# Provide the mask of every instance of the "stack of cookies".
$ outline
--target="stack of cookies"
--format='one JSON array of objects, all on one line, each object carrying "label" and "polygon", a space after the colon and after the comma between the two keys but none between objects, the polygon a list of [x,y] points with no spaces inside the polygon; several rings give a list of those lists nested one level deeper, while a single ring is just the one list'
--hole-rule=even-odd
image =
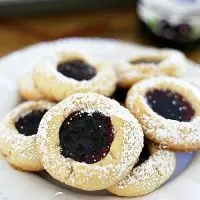
[{"label": "stack of cookies", "polygon": [[25,171],[40,171],[45,170],[55,179],[70,186],[84,190],[90,191],[107,189],[110,193],[120,196],[137,196],[150,193],[167,181],[174,171],[176,164],[175,151],[188,152],[200,150],[200,94],[197,80],[186,80],[178,78],[185,73],[186,60],[183,54],[177,51],[167,50],[161,50],[134,56],[125,60],[120,60],[116,63],[109,63],[97,60],[82,53],[67,51],[59,52],[52,56],[45,57],[34,67],[32,72],[26,73],[20,80],[20,93],[23,99],[27,100],[12,110],[3,120],[0,125],[0,150],[14,168]]}]

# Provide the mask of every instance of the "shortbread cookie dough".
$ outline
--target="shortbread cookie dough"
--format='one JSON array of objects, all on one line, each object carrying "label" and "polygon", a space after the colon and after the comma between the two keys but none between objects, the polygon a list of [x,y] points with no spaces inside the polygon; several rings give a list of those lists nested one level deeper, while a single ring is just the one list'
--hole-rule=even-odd
[{"label": "shortbread cookie dough", "polygon": [[168,180],[169,178],[172,174],[175,168],[176,164],[176,160],[175,153],[168,151],[160,149],[152,144],[147,143],[143,148],[142,152],[140,155],[138,163],[135,165],[131,171],[125,178],[115,185],[108,188],[108,192],[109,191],[114,194],[120,196],[132,197],[144,195],[154,191],[155,190]]},{"label": "shortbread cookie dough", "polygon": [[36,137],[39,124],[41,119],[46,112],[46,111],[50,109],[54,104],[46,101],[29,101],[19,105],[10,112],[3,120],[0,125],[0,149],[3,155],[5,155],[9,163],[14,167],[20,170],[29,171],[38,171],[43,170],[42,165],[38,156],[38,153],[36,149]]},{"label": "shortbread cookie dough", "polygon": [[117,102],[99,94],[89,93],[79,93],[69,97],[51,109],[44,117],[41,122],[39,127],[37,143],[40,154],[41,161],[46,171],[54,178],[68,185],[84,190],[92,191],[104,189],[118,182],[125,177],[137,160],[142,150],[143,144],[143,133],[141,127],[135,118],[130,114],[128,110],[121,106]]},{"label": "shortbread cookie dough", "polygon": [[31,72],[27,72],[20,78],[19,85],[19,91],[22,98],[26,100],[44,100],[45,98],[45,97],[39,90],[35,85],[35,84],[32,77],[32,72],[30,71]]},{"label": "shortbread cookie dough", "polygon": [[183,75],[185,71],[186,61],[184,54],[178,51],[166,50],[162,50],[158,51],[146,52],[142,54],[136,55],[126,60],[124,60],[118,63],[117,69],[118,81],[119,86],[123,88],[129,88],[134,84],[139,81],[144,79],[156,76],[167,76],[178,77]]},{"label": "shortbread cookie dough", "polygon": [[140,82],[136,84],[129,90],[127,99],[126,100],[126,105],[129,109],[139,121],[143,129],[145,136],[150,139],[166,148],[177,151],[191,151],[196,150],[200,148],[200,94],[198,89],[194,86],[186,81],[174,78],[164,77],[158,78],[153,78],[146,80]]},{"label": "shortbread cookie dough", "polygon": [[46,58],[38,64],[34,69],[33,77],[37,87],[44,93],[46,97],[58,101],[62,100],[72,94],[80,92],[93,92],[102,94],[106,96],[111,96],[114,91],[116,87],[116,75],[111,65],[101,62],[95,61],[82,54],[64,51],[58,53],[53,56]]}]

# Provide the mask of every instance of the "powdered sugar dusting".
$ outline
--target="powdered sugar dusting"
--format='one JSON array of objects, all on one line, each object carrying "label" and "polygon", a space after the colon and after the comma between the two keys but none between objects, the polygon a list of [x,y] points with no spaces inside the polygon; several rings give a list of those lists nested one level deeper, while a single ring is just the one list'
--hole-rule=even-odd
[{"label": "powdered sugar dusting", "polygon": [[159,150],[152,146],[153,150],[152,155],[149,157],[150,158],[140,165],[132,169],[132,171],[121,181],[114,186],[110,187],[108,190],[113,193],[118,195],[127,196],[137,196],[146,194],[153,191],[161,185],[170,177],[173,172],[175,168],[176,159],[175,158],[175,154],[171,152],[163,150]]},{"label": "powdered sugar dusting", "polygon": [[[192,85],[186,81],[173,78],[162,77],[160,78],[154,78],[147,80],[142,81],[131,88],[128,94],[128,97],[126,102],[127,106],[140,122],[146,136],[147,137],[155,142],[165,146],[166,147],[174,150],[189,151],[196,150],[200,148],[200,93],[197,88]],[[154,112],[149,106],[146,101],[145,96],[146,92],[154,88],[169,89],[176,92],[181,94],[191,105],[195,111],[195,117],[189,122],[179,122],[175,120],[166,119],[159,115]],[[137,109],[134,108],[137,107]]]},{"label": "powdered sugar dusting", "polygon": [[[41,122],[39,129],[38,145],[41,153],[41,159],[45,169],[55,178],[69,185],[86,190],[94,190],[103,189],[117,182],[130,170],[140,154],[143,144],[143,136],[141,128],[136,119],[124,108],[115,101],[98,94],[86,93],[88,94],[75,94],[58,104],[45,115]],[[91,112],[98,111],[107,116],[110,116],[114,126],[114,131],[116,126],[113,120],[116,117],[122,125],[118,131],[122,134],[116,135],[112,145],[110,151],[105,158],[98,162],[93,164],[89,164],[77,162],[69,158],[65,158],[60,155],[60,149],[58,135],[59,128],[66,117],[71,113],[78,110],[82,110],[89,113]],[[121,151],[119,154],[115,149],[116,147],[120,149],[121,147]],[[114,146],[116,141],[120,146]],[[49,134],[50,129],[55,129],[50,132]],[[118,134],[115,131],[114,134]]]},{"label": "powdered sugar dusting", "polygon": [[[137,54],[134,54],[128,58],[122,60],[117,62],[115,65],[116,65],[116,70],[118,77],[118,81],[121,86],[130,88],[132,84],[144,79],[156,76],[171,76],[178,77],[183,75],[186,69],[186,59],[183,53],[179,52],[180,51],[162,49],[162,50],[147,51],[141,52]],[[143,61],[141,60],[146,60],[150,62],[142,62]],[[161,61],[157,63],[153,62],[156,61]],[[136,62],[138,61],[142,61],[140,62]]]},{"label": "powdered sugar dusting", "polygon": [[[80,92],[94,92],[102,94],[106,96],[110,96],[114,91],[116,86],[116,82],[117,82],[115,73],[110,64],[103,62],[96,61],[95,62],[93,58],[89,58],[86,54],[82,54],[75,52],[61,51],[53,56],[45,57],[42,62],[38,63],[35,67],[33,71],[33,77],[35,82],[37,86],[42,92],[48,96],[50,96],[56,100],[62,100],[66,97],[72,94]],[[97,73],[92,79],[79,81],[62,75],[61,73],[57,71],[57,66],[61,61],[66,60],[64,61],[70,60],[76,58],[82,59],[88,63],[96,69]]]},{"label": "powdered sugar dusting", "polygon": [[[34,110],[46,109],[50,109],[54,104],[51,103],[46,101],[40,101],[36,102],[34,101],[30,101],[21,104],[12,110],[3,120],[0,125],[0,145],[1,149],[0,149],[3,154],[7,156],[8,161],[15,166],[22,169],[27,170],[34,171],[35,170],[41,170],[42,168],[40,161],[38,157],[38,153],[36,149],[36,135],[28,136],[23,135],[18,132],[15,126],[15,122],[20,118],[23,117],[29,113]],[[27,165],[30,165],[30,169],[28,166],[29,169],[27,169]],[[25,163],[23,167],[23,162]]]}]

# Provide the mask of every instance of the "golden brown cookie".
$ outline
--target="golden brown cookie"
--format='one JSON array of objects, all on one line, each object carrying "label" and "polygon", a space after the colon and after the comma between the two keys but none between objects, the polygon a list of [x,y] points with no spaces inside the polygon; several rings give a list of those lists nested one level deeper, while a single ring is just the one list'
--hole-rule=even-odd
[{"label": "golden brown cookie", "polygon": [[104,189],[120,181],[131,169],[136,162],[142,150],[143,144],[143,133],[141,127],[135,118],[130,114],[128,110],[121,106],[117,102],[99,94],[91,93],[78,93],[67,98],[46,113],[39,126],[37,142],[40,155],[41,161],[46,171],[54,178],[68,185],[84,190],[92,191]]},{"label": "golden brown cookie", "polygon": [[51,108],[55,104],[45,101],[30,101],[21,104],[12,110],[3,120],[0,125],[0,149],[3,155],[5,155],[9,163],[14,167],[21,170],[30,171],[38,171],[43,170],[36,148],[36,140],[37,130],[41,119],[46,111]]},{"label": "golden brown cookie", "polygon": [[164,77],[158,78],[153,78],[142,81],[136,84],[129,90],[128,95],[126,101],[126,105],[129,109],[139,121],[143,129],[145,136],[150,139],[166,148],[171,149],[177,151],[191,151],[196,150],[200,148],[200,94],[198,89],[194,86],[186,81],[174,78]]},{"label": "golden brown cookie", "polygon": [[35,84],[32,77],[32,72],[27,72],[20,78],[19,85],[19,91],[22,98],[26,100],[41,100],[45,99],[45,96],[39,91],[35,85]]},{"label": "golden brown cookie", "polygon": [[148,78],[158,76],[172,76],[176,77],[181,76],[183,75],[185,71],[186,61],[185,57],[182,53],[178,51],[166,50],[158,50],[160,51],[144,52],[143,54],[139,54],[132,57],[126,60],[124,60],[118,63],[116,67],[117,68],[118,82],[119,86],[123,88],[129,88],[134,84],[139,81]]},{"label": "golden brown cookie", "polygon": [[46,58],[35,67],[33,75],[36,85],[46,97],[58,101],[62,100],[72,94],[80,92],[94,92],[102,94],[106,96],[110,96],[114,91],[116,87],[116,76],[114,71],[111,66],[104,63],[97,62],[89,58],[82,54],[64,51],[58,53],[51,57]]},{"label": "golden brown cookie", "polygon": [[176,164],[176,160],[175,153],[168,151],[160,149],[152,144],[147,143],[143,148],[142,152],[140,155],[138,163],[135,165],[131,171],[125,178],[115,185],[108,188],[109,189],[107,190],[116,195],[121,196],[131,197],[144,195],[154,191],[155,190],[168,180],[169,178],[172,174],[175,168]]}]

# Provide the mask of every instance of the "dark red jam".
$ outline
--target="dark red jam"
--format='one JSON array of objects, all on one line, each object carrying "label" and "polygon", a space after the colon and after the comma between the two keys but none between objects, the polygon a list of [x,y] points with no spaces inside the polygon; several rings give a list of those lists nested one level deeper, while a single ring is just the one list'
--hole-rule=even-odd
[{"label": "dark red jam", "polygon": [[75,79],[79,81],[85,80],[89,80],[93,78],[96,74],[96,69],[89,64],[82,60],[70,60],[59,64],[57,67],[57,71],[64,75],[65,76]]},{"label": "dark red jam", "polygon": [[78,111],[73,113],[66,118],[60,128],[59,134],[61,153],[65,158],[71,158],[79,162],[84,162],[90,164],[95,163],[99,161],[105,157],[109,153],[111,145],[114,139],[113,128],[110,117],[108,117],[101,113],[97,112],[90,113]]},{"label": "dark red jam", "polygon": [[40,122],[43,117],[43,115],[48,111],[46,110],[35,110],[30,113],[29,113],[23,117],[19,118],[17,122],[16,121],[15,126],[19,133],[24,135],[27,136],[31,136],[37,134],[38,129]]},{"label": "dark red jam", "polygon": [[153,111],[167,119],[177,120],[178,121],[182,122],[182,121],[186,122],[191,121],[195,114],[195,112],[190,103],[181,95],[177,93],[170,90],[165,90],[155,89],[148,92],[147,91],[146,98],[149,105],[153,110]]}]

